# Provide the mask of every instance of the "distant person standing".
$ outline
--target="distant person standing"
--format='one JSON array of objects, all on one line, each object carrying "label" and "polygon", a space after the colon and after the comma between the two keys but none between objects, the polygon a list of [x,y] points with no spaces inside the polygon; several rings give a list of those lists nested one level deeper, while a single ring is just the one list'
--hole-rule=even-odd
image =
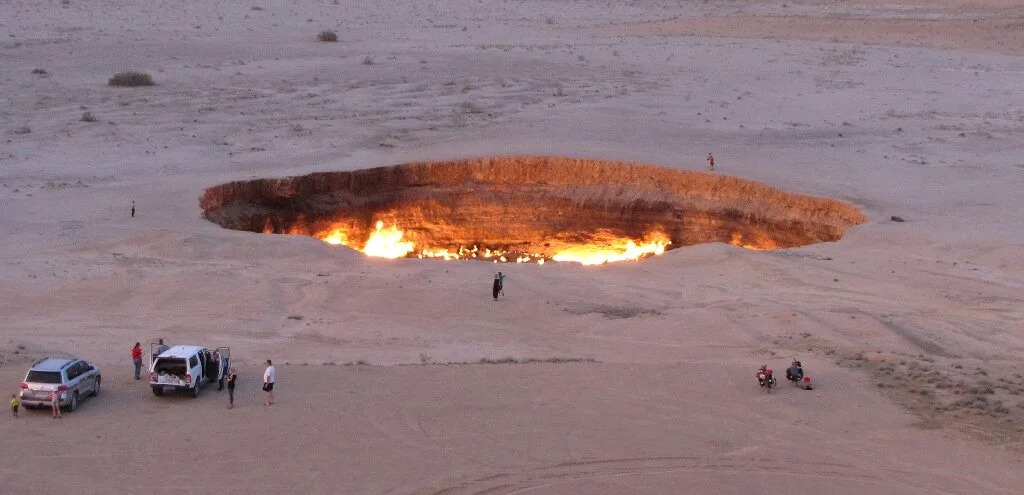
[{"label": "distant person standing", "polygon": [[136,209],[135,205],[135,201],[132,201],[131,208],[131,217],[134,218],[135,216]]},{"label": "distant person standing", "polygon": [[237,379],[237,375],[235,369],[231,368],[227,376],[227,386],[229,397],[229,402],[228,409],[233,408],[234,397],[235,387]]},{"label": "distant person standing", "polygon": [[713,155],[709,151],[707,158],[708,165],[710,171],[714,171],[715,167],[715,160]]},{"label": "distant person standing", "polygon": [[12,414],[14,417],[18,417],[19,407],[21,403],[20,399],[17,394],[12,394],[11,403],[10,401]]},{"label": "distant person standing", "polygon": [[141,372],[143,351],[140,342],[136,342],[134,346],[131,351],[131,354],[134,365],[134,380],[140,380],[140,376]]},{"label": "distant person standing", "polygon": [[152,357],[155,362],[156,357],[168,350],[169,350],[169,346],[167,346],[162,338],[158,339],[158,344],[152,356]]},{"label": "distant person standing", "polygon": [[269,406],[273,404],[273,392],[276,379],[276,370],[269,358],[266,362],[267,367],[264,373],[263,382],[263,389],[265,393],[265,405]]},{"label": "distant person standing", "polygon": [[497,301],[499,294],[503,294],[503,282],[504,276],[502,272],[498,272],[495,276],[494,281],[492,287],[492,294],[495,301]]}]

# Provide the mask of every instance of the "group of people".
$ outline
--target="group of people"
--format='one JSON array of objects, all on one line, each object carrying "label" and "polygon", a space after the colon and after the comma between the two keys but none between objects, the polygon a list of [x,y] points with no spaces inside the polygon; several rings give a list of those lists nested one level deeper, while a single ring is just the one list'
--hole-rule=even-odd
[{"label": "group of people", "polygon": [[[222,365],[224,369],[218,382],[218,392],[227,387],[229,399],[228,409],[232,409],[234,405],[234,394],[238,376],[235,368],[229,366],[228,359],[221,359],[219,351],[214,350],[212,354],[212,360],[219,369]],[[264,402],[266,406],[272,405],[274,401],[273,391],[276,378],[276,369],[273,365],[271,359],[267,359],[263,379]],[[142,354],[141,342],[136,342],[131,351],[134,368],[134,380],[141,380]],[[162,353],[170,349],[161,337],[151,357],[153,361]],[[59,416],[59,407],[54,412]],[[12,399],[12,408],[15,407]]]}]

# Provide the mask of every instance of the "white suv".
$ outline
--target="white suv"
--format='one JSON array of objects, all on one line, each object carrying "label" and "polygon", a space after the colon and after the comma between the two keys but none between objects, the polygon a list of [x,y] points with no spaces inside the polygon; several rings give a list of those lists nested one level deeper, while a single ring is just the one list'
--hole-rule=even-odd
[{"label": "white suv", "polygon": [[176,345],[158,354],[151,365],[149,384],[154,395],[161,396],[164,392],[177,391],[183,391],[190,394],[194,397],[198,397],[202,386],[211,382],[223,380],[230,358],[230,349],[226,347],[218,347],[215,352],[201,346],[181,345]]},{"label": "white suv", "polygon": [[78,408],[79,400],[89,396],[97,396],[101,388],[101,375],[99,367],[76,358],[61,358],[47,357],[33,364],[21,385],[20,399],[26,408],[47,407],[51,405],[50,394],[55,390],[59,392],[59,405],[69,411],[74,411]]}]

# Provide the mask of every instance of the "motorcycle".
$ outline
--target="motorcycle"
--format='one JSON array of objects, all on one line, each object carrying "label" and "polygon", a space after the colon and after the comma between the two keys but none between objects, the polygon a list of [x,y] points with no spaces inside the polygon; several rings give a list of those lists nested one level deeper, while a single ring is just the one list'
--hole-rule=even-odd
[{"label": "motorcycle", "polygon": [[760,387],[765,388],[769,394],[772,387],[777,385],[776,379],[774,378],[773,371],[765,366],[762,366],[756,374],[756,376]]}]

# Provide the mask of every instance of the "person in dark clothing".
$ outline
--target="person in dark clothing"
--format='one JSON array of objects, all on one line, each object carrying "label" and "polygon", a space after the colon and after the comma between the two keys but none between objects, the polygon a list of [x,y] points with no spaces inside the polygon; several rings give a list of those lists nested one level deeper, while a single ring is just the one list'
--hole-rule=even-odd
[{"label": "person in dark clothing", "polygon": [[788,379],[794,382],[798,382],[803,379],[804,373],[801,362],[795,359],[792,363],[790,368],[788,368],[786,373]]},{"label": "person in dark clothing", "polygon": [[504,276],[502,272],[498,272],[495,277],[492,288],[492,294],[495,301],[497,301],[499,294],[503,294],[503,280]]},{"label": "person in dark clothing", "polygon": [[228,375],[226,380],[229,397],[229,403],[228,407],[229,409],[233,408],[235,385],[236,385],[237,375],[234,368],[230,368]]}]

